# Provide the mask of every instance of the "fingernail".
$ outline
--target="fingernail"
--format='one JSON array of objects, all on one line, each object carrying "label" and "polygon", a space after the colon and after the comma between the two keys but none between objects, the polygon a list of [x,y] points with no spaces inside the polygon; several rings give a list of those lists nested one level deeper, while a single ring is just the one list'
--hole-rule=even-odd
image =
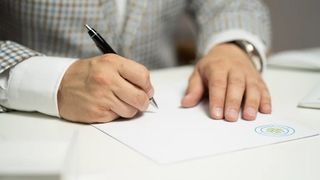
[{"label": "fingernail", "polygon": [[150,104],[149,100],[147,103],[145,103],[142,111],[146,111],[148,108]]},{"label": "fingernail", "polygon": [[238,111],[234,110],[236,109],[229,108],[228,110],[227,108],[226,115],[226,119],[230,121],[236,121],[238,118]]},{"label": "fingernail", "polygon": [[188,99],[190,96],[190,94],[186,94],[183,99]]},{"label": "fingernail", "polygon": [[183,98],[181,102],[182,106],[187,106],[188,104],[188,100],[190,97],[189,93],[188,95],[187,93]]},{"label": "fingernail", "polygon": [[251,118],[255,118],[257,113],[257,111],[253,108],[250,107],[246,108],[245,112],[247,116],[249,116]]},{"label": "fingernail", "polygon": [[212,110],[213,114],[214,115],[212,115],[214,119],[222,119],[223,115],[223,109],[219,107],[214,107]]}]

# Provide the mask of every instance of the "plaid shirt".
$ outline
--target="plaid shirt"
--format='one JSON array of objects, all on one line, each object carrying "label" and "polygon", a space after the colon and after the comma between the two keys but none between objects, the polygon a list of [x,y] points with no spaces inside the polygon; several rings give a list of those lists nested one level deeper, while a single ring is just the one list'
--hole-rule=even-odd
[{"label": "plaid shirt", "polygon": [[185,12],[191,13],[196,23],[198,32],[197,37],[198,49],[204,49],[210,36],[217,34],[230,29],[242,29],[261,38],[268,48],[270,41],[270,26],[268,12],[264,5],[258,0],[162,0],[158,1],[144,0],[127,0],[126,16],[122,32],[117,30],[116,6],[115,0],[22,0],[1,0],[0,7],[0,73],[29,57],[41,55],[82,58],[101,54],[88,36],[83,24],[89,24],[99,31],[119,54],[139,62],[150,68],[158,68],[171,66],[176,64],[172,36],[179,15]]}]

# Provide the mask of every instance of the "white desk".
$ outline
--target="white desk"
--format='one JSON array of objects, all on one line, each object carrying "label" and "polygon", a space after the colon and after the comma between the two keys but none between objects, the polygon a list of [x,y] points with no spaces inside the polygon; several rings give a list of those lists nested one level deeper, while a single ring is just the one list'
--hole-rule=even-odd
[{"label": "white desk", "polygon": [[[0,114],[0,140],[13,141],[43,140],[54,139],[63,139],[72,132],[76,131],[78,135],[75,141],[67,163],[72,176],[76,179],[111,179],[115,180],[120,179],[158,180],[179,179],[188,180],[211,179],[263,179],[267,180],[272,179],[295,179],[299,180],[304,179],[320,179],[320,136],[316,137],[258,148],[202,158],[174,164],[166,165],[159,165],[139,154],[112,138],[106,135],[89,125],[71,123],[36,113],[11,112],[11,113]],[[320,110],[296,108],[296,105],[312,88],[316,83],[320,82],[320,72],[296,71],[270,68],[265,77],[270,89],[273,100],[273,113],[280,116],[285,117],[289,120],[298,122],[315,129],[320,130]],[[175,78],[183,76],[187,80],[192,70],[192,67],[180,67],[182,68],[160,70],[152,72],[151,76],[153,81],[159,81],[162,79]]]}]

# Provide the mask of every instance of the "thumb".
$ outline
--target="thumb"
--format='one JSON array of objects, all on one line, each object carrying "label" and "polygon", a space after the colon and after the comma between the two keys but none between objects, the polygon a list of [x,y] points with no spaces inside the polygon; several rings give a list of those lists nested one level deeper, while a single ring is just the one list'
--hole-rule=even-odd
[{"label": "thumb", "polygon": [[198,103],[202,97],[204,92],[204,85],[202,80],[200,74],[197,69],[195,69],[189,80],[188,86],[186,92],[186,93],[181,102],[181,106],[184,107],[192,107],[198,104]]}]

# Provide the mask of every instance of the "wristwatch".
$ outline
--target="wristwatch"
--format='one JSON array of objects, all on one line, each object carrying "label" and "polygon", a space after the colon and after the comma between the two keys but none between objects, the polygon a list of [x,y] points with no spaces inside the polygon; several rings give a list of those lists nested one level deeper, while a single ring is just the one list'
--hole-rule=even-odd
[{"label": "wristwatch", "polygon": [[263,71],[263,63],[262,59],[254,45],[247,41],[243,40],[238,40],[230,42],[236,45],[246,53],[249,57],[251,61],[258,71],[261,72]]}]

